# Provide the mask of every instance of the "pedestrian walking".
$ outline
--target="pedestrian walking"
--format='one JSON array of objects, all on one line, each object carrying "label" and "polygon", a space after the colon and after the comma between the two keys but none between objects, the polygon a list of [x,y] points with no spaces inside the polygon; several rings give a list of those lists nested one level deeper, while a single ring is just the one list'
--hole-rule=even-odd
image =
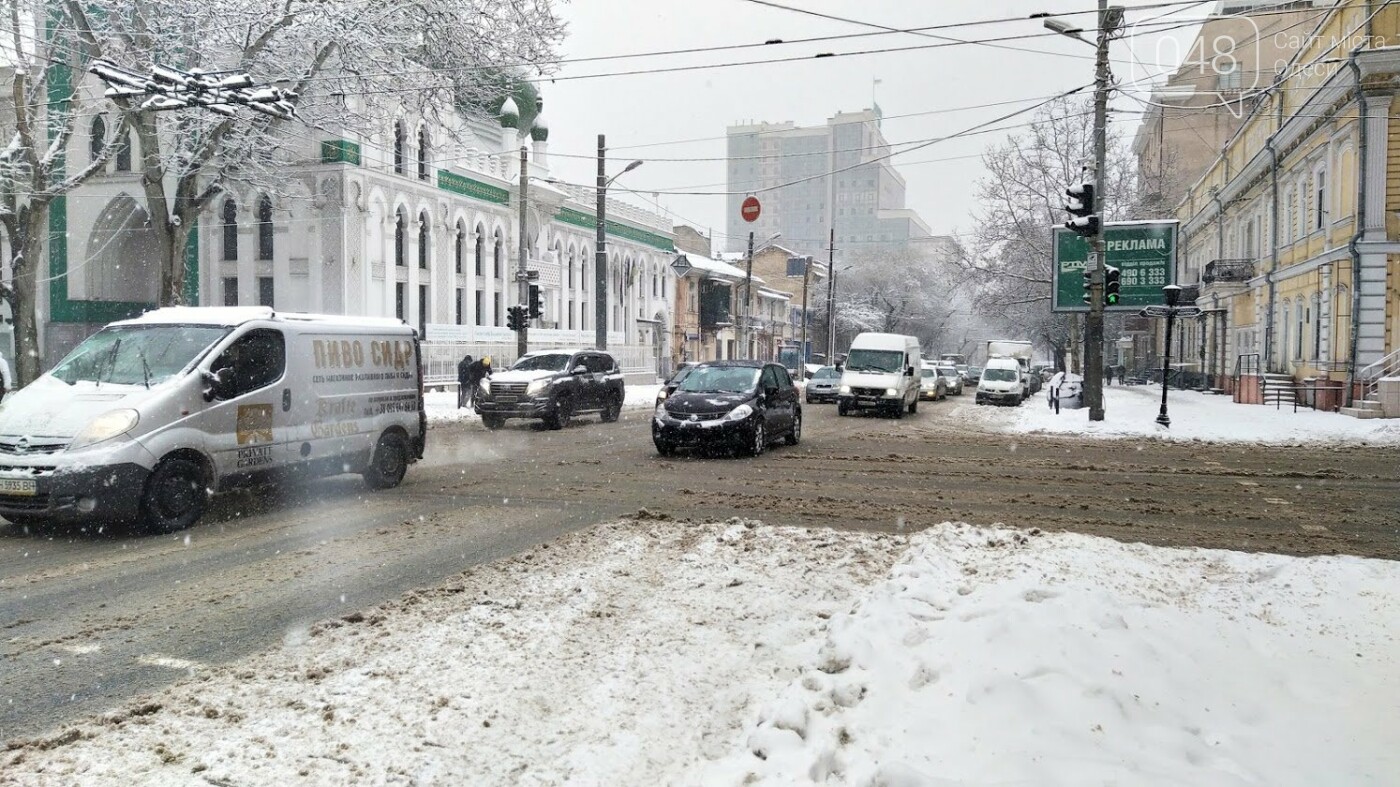
[{"label": "pedestrian walking", "polygon": [[1054,374],[1047,385],[1048,395],[1048,406],[1058,415],[1060,412],[1060,394],[1061,388],[1064,382],[1065,373],[1061,371]]},{"label": "pedestrian walking", "polygon": [[474,395],[469,384],[469,370],[473,360],[472,355],[466,354],[459,362],[457,366],[458,396],[458,410],[471,404]]},{"label": "pedestrian walking", "polygon": [[1105,367],[1105,377],[1106,385],[1110,386],[1113,384],[1114,372],[1115,366],[1109,365]]}]

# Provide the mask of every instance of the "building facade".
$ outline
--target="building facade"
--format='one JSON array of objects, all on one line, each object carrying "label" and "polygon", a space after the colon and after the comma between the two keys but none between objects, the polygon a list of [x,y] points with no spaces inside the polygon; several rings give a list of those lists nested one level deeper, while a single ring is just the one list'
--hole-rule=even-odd
[{"label": "building facade", "polygon": [[1195,303],[1208,312],[1202,321],[1187,321],[1178,351],[1198,357],[1205,371],[1217,379],[1231,380],[1242,367],[1289,375],[1299,382],[1311,378],[1346,391],[1348,400],[1361,392],[1358,382],[1372,365],[1395,353],[1400,330],[1400,165],[1400,126],[1393,119],[1400,111],[1400,7],[1349,0],[1327,10],[1314,32],[1301,37],[1275,89],[1270,89],[1216,158],[1186,193],[1179,210],[1184,244],[1179,280],[1194,287]]},{"label": "building facade", "polygon": [[[505,327],[508,307],[525,301],[516,276],[523,267],[537,291],[543,314],[531,322],[531,346],[593,345],[595,332],[595,195],[590,189],[560,183],[549,175],[548,128],[540,118],[531,129],[520,129],[514,104],[508,101],[500,118],[469,118],[441,108],[436,112],[391,111],[392,119],[369,135],[332,127],[290,137],[284,179],[264,188],[230,186],[210,203],[187,244],[186,301],[201,305],[267,305],[279,310],[400,318],[417,327],[429,342],[463,345],[496,355],[499,363],[514,358],[515,334]],[[43,368],[51,367],[76,344],[106,323],[154,308],[160,264],[138,175],[130,165],[142,155],[134,137],[104,171],[54,204],[45,270],[51,273],[39,304]],[[636,369],[668,360],[675,291],[672,226],[666,218],[610,199],[607,208],[607,333],[610,346],[632,348],[627,364]],[[102,86],[91,78],[81,84],[90,111],[81,117],[66,154],[69,168],[85,165],[108,144],[117,120],[99,111]],[[364,99],[351,97],[351,110],[362,114]],[[525,187],[521,186],[521,150],[525,151]]]},{"label": "building facade", "polygon": [[[834,228],[837,246],[860,243],[897,244],[932,234],[922,219],[905,205],[905,181],[891,163],[889,145],[880,128],[881,113],[878,107],[852,113],[839,112],[821,126],[800,127],[791,122],[738,125],[727,128],[728,252],[742,252],[750,231],[758,240],[782,232],[783,245],[801,254],[824,258]],[[748,193],[757,193],[764,207],[756,223],[744,222],[740,215],[740,204]]]}]

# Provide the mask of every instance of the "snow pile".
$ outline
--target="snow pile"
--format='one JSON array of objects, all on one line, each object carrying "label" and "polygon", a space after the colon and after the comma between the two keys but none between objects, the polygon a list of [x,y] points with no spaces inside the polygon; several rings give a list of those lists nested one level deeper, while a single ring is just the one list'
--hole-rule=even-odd
[{"label": "snow pile", "polygon": [[1063,433],[1095,437],[1153,437],[1171,440],[1305,444],[1341,443],[1356,444],[1400,444],[1400,420],[1373,419],[1363,420],[1328,412],[1257,405],[1235,404],[1230,397],[1190,391],[1169,390],[1168,403],[1169,429],[1155,423],[1161,405],[1161,387],[1139,386],[1114,386],[1105,389],[1105,421],[1089,422],[1087,409],[1062,409],[1058,415],[1048,408],[1044,392],[1010,410],[984,407],[980,417],[1007,431],[1023,433]]},{"label": "snow pile", "polygon": [[0,785],[237,784],[243,786],[394,784],[446,785],[670,784],[695,761],[725,754],[754,705],[774,693],[815,656],[826,622],[889,570],[907,542],[905,537],[767,528],[748,521],[713,526],[644,521],[573,534],[513,559],[468,572],[449,585],[289,636],[285,650],[219,669],[23,749],[0,753]]},{"label": "snow pile", "polygon": [[1400,767],[1400,564],[1354,558],[1298,558],[1219,551],[1163,549],[1074,534],[1030,535],[1017,531],[946,525],[915,537],[910,551],[852,615],[837,618],[803,675],[761,708],[730,757],[693,773],[686,783],[712,785],[770,784],[947,785],[1022,784],[1247,785],[1393,784]]},{"label": "snow pile", "polygon": [[[447,391],[436,391],[424,393],[425,405],[430,426],[455,423],[480,422],[480,417],[470,408],[457,408],[457,392],[452,389]],[[655,404],[655,398],[661,386],[657,384],[631,385],[625,385],[624,409],[652,409]]]},{"label": "snow pile", "polygon": [[764,527],[745,521],[693,526],[645,519],[575,534],[388,605],[287,635],[285,649],[212,671],[104,716],[0,754],[0,785],[240,784],[705,785],[792,784],[907,785],[1380,785],[1400,774],[1400,563],[1354,558],[1308,558],[1129,545],[1095,537],[947,524],[911,537]]}]

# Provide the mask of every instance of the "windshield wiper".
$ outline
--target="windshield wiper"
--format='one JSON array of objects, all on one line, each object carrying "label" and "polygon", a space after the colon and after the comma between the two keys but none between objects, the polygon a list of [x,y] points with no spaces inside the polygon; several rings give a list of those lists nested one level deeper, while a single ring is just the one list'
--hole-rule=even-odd
[{"label": "windshield wiper", "polygon": [[138,354],[142,364],[145,385],[146,389],[150,390],[150,369],[144,352],[144,348],[138,348]]},{"label": "windshield wiper", "polygon": [[[113,343],[111,351],[108,355],[107,364],[107,380],[110,381],[115,369],[115,360],[121,344],[121,339],[117,338]],[[94,377],[95,388],[99,388],[102,381],[102,376],[100,366]]]}]

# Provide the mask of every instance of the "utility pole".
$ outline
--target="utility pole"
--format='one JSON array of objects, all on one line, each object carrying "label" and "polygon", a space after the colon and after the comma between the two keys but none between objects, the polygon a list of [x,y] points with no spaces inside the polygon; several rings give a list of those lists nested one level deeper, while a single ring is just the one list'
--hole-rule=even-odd
[{"label": "utility pole", "polygon": [[1110,36],[1122,21],[1122,9],[1116,6],[1111,13],[1107,0],[1098,0],[1094,113],[1095,197],[1094,213],[1101,218],[1100,230],[1092,238],[1090,306],[1085,325],[1085,397],[1090,421],[1103,421],[1105,416],[1103,392],[1103,364],[1105,247],[1102,226],[1106,179],[1106,146],[1107,104],[1110,78],[1108,52]]},{"label": "utility pole", "polygon": [[599,134],[597,139],[596,222],[595,253],[595,340],[596,350],[607,350],[607,323],[608,311],[606,239],[605,222],[607,181],[605,171],[605,134]]},{"label": "utility pole", "polygon": [[836,270],[834,266],[834,227],[831,227],[830,234],[828,256],[827,326],[827,355],[826,359],[827,365],[834,365],[836,337],[835,302],[835,286]]},{"label": "utility pole", "polygon": [[808,329],[808,291],[811,267],[813,261],[810,256],[803,257],[804,263],[801,342],[799,348],[799,374],[803,375],[805,371],[805,365],[809,362],[807,351]]},{"label": "utility pole", "polygon": [[749,355],[749,348],[750,296],[752,277],[752,271],[754,251],[754,232],[750,231],[748,235],[745,282],[741,307],[742,313],[740,325],[740,337],[741,345],[739,352],[739,359],[747,359]]},{"label": "utility pole", "polygon": [[527,226],[528,170],[527,147],[522,145],[520,151],[519,206],[519,243],[518,266],[515,278],[517,282],[517,300],[520,317],[520,328],[517,334],[517,358],[528,353],[528,336],[529,316],[528,312],[529,292]]}]

